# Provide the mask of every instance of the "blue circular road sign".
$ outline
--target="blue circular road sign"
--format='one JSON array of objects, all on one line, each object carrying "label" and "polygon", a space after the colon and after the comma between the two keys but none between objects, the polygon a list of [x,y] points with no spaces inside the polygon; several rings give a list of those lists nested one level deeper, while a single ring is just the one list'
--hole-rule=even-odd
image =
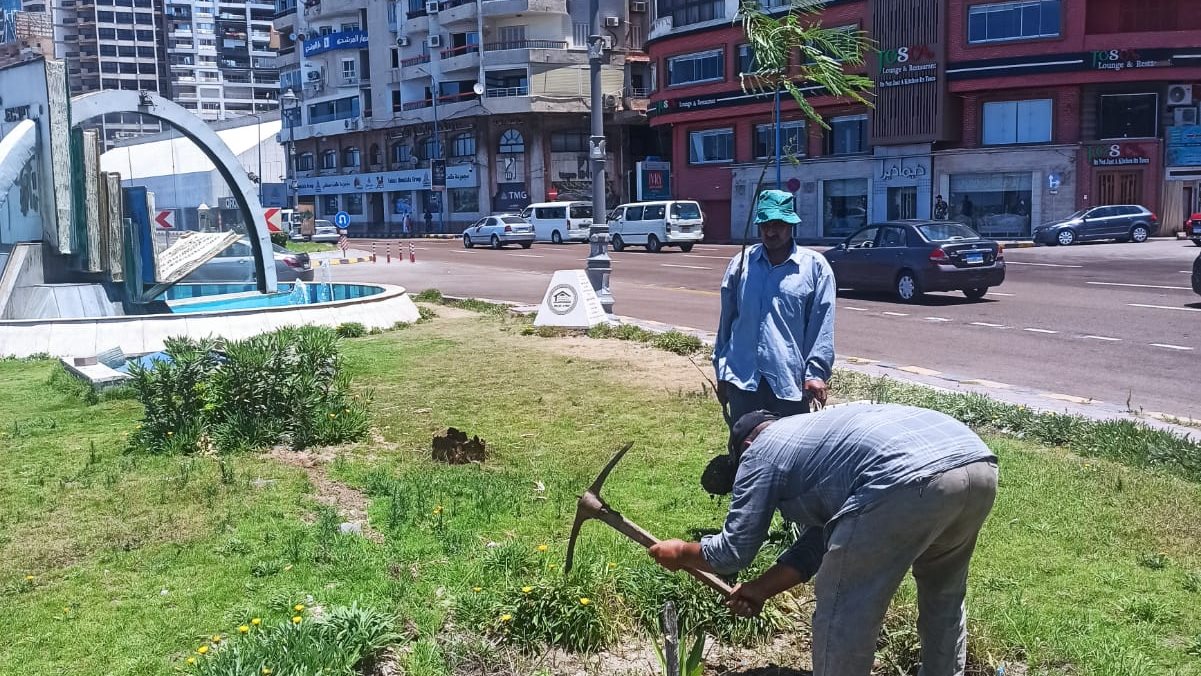
[{"label": "blue circular road sign", "polygon": [[350,223],[350,217],[348,213],[344,211],[338,211],[334,217],[334,224],[340,228],[347,228]]}]

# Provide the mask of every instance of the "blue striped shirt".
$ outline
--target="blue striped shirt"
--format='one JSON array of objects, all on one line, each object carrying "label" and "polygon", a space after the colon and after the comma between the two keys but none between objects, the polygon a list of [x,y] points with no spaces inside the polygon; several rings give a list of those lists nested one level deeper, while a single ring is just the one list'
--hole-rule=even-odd
[{"label": "blue striped shirt", "polygon": [[719,381],[726,381],[745,391],[756,391],[762,376],[781,400],[802,401],[804,380],[812,379],[828,380],[834,363],[834,327],[836,287],[831,269],[823,256],[811,250],[794,245],[789,258],[779,265],[771,265],[761,243],[747,249],[741,280],[737,281],[740,255],[731,260],[721,287],[721,311],[714,352],[714,368]]},{"label": "blue striped shirt", "polygon": [[923,482],[946,471],[979,461],[997,460],[989,448],[967,426],[945,414],[926,409],[892,404],[846,404],[806,415],[787,417],[767,427],[743,454],[739,462],[728,515],[722,533],[702,538],[702,553],[707,563],[718,573],[729,574],[748,567],[767,538],[774,512],[778,509],[785,520],[806,527],[799,541],[779,558],[779,562],[795,567],[807,580],[816,573],[826,548],[826,534],[841,516],[872,509],[892,489],[917,482]]}]

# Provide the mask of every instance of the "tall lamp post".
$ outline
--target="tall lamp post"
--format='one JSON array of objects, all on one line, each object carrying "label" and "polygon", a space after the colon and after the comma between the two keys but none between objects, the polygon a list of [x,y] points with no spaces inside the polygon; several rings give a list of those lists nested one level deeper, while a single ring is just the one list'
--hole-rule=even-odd
[{"label": "tall lamp post", "polygon": [[[292,119],[292,112],[299,113],[300,100],[290,87],[285,93],[280,96],[281,120],[283,126],[287,128],[288,134],[286,152],[286,178],[288,190],[288,206],[295,211],[297,206],[296,201],[297,182],[294,177],[294,128],[297,120]],[[297,217],[294,212],[293,218]]]},{"label": "tall lamp post", "polygon": [[589,62],[590,66],[591,130],[589,152],[592,171],[592,221],[589,234],[590,253],[586,263],[586,273],[606,313],[612,314],[614,301],[609,285],[611,270],[611,260],[608,254],[609,230],[607,222],[606,193],[606,152],[603,119],[603,96],[601,80],[601,71],[606,40],[602,33],[602,20],[600,0],[590,0]]}]

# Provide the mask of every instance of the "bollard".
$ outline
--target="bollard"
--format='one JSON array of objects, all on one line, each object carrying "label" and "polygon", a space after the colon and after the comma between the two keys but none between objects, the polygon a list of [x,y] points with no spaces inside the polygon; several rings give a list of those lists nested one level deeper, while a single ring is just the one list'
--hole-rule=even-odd
[{"label": "bollard", "polygon": [[415,247],[414,243],[410,242],[409,245],[409,257],[410,263],[415,263]]},{"label": "bollard", "polygon": [[376,243],[374,240],[371,245],[371,263],[377,263],[376,250]]},{"label": "bollard", "polygon": [[391,263],[391,258],[392,258],[391,254],[392,250],[391,241],[385,244],[386,250],[386,263]]}]

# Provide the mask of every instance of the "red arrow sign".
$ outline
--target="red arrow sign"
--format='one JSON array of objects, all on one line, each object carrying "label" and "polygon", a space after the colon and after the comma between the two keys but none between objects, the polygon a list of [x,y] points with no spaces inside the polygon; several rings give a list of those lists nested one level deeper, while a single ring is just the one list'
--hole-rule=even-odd
[{"label": "red arrow sign", "polygon": [[161,229],[174,229],[174,212],[169,210],[164,210],[158,212],[154,220],[157,226]]},{"label": "red arrow sign", "polygon": [[264,210],[265,219],[269,232],[281,232],[280,223],[280,208],[268,208]]}]

